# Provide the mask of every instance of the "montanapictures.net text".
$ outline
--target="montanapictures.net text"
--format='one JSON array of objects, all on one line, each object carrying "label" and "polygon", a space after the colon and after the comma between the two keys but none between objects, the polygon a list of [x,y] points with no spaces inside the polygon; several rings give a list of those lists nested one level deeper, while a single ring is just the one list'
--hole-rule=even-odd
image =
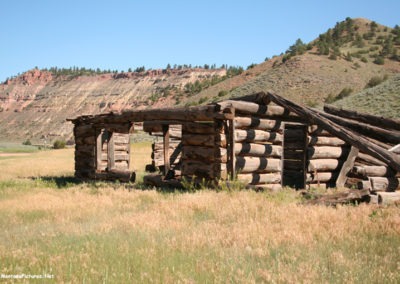
[{"label": "montanapictures.net text", "polygon": [[50,274],[32,275],[34,274],[0,274],[0,278],[3,279],[53,279],[54,277],[54,275]]}]

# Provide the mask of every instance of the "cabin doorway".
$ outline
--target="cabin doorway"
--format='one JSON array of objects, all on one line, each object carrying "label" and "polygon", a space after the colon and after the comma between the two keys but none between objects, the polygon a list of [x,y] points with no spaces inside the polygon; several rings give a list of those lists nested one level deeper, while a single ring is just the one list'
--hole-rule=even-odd
[{"label": "cabin doorway", "polygon": [[307,126],[302,124],[290,123],[285,123],[284,128],[283,146],[282,165],[282,186],[288,186],[297,189],[305,189],[306,176],[307,144]]}]

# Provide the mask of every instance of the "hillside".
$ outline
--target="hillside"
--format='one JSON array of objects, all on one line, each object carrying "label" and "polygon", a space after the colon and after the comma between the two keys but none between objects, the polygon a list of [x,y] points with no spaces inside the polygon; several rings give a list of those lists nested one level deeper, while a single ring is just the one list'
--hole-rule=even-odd
[{"label": "hillside", "polygon": [[[353,19],[347,18],[309,43],[304,43],[299,39],[283,53],[257,65],[253,65],[244,71],[240,68],[216,69],[184,68],[118,73],[89,74],[82,72],[73,75],[59,71],[33,69],[17,77],[0,84],[0,140],[12,140],[21,141],[28,139],[35,141],[43,141],[45,136],[48,142],[60,137],[67,140],[72,137],[72,125],[64,119],[84,114],[93,114],[128,109],[196,105],[250,94],[256,92],[270,90],[299,103],[311,106],[320,106],[326,102],[338,100],[345,91],[348,96],[361,92],[373,77],[391,77],[400,72],[400,27],[389,28],[366,19]],[[392,105],[380,110],[384,116],[397,116]],[[347,108],[354,108],[350,99],[346,103]]]},{"label": "hillside", "polygon": [[366,89],[356,94],[339,100],[333,103],[335,106],[347,109],[352,109],[359,112],[400,119],[400,74],[397,75],[374,87]]},{"label": "hillside", "polygon": [[102,113],[130,108],[141,109],[152,107],[166,107],[175,105],[177,97],[185,93],[185,88],[201,85],[223,78],[226,74],[226,69],[197,69],[152,70],[144,72],[134,72],[114,74],[106,74],[87,76],[55,75],[48,71],[33,69],[13,79],[7,81],[0,85],[0,134],[0,140],[20,140],[28,139],[38,142],[43,142],[45,137],[48,142],[60,137],[67,140],[72,138],[72,124],[65,119],[80,115]]},{"label": "hillside", "polygon": [[[283,54],[275,57],[248,70],[236,77],[216,85],[204,91],[198,95],[197,99],[206,98],[210,101],[228,97],[238,97],[254,92],[272,90],[279,94],[297,102],[314,106],[323,104],[326,98],[338,95],[345,88],[351,88],[353,93],[361,91],[372,77],[377,76],[393,75],[400,72],[400,28],[397,26],[393,29],[365,19],[346,19],[345,21],[337,23],[335,27],[322,34],[312,42],[305,45],[300,39]],[[220,93],[225,96],[215,96]]]}]

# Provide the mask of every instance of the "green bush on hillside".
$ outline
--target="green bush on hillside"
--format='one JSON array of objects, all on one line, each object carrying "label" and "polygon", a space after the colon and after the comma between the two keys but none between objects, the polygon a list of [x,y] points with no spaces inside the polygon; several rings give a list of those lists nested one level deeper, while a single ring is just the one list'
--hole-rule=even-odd
[{"label": "green bush on hillside", "polygon": [[61,149],[65,148],[66,144],[66,141],[64,140],[56,140],[55,142],[54,140],[53,147],[55,149]]}]

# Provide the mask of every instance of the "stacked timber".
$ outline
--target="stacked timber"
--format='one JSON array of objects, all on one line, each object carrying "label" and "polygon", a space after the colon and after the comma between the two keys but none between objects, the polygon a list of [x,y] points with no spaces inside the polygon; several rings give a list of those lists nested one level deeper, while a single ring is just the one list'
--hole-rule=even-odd
[{"label": "stacked timber", "polygon": [[307,150],[308,165],[307,170],[306,181],[309,186],[322,187],[332,187],[336,186],[336,182],[343,165],[347,158],[350,152],[350,145],[339,138],[333,136],[327,131],[316,125],[312,125],[308,128],[309,136],[309,140]]},{"label": "stacked timber", "polygon": [[262,105],[250,102],[238,101],[228,101],[223,103],[231,103],[235,110],[235,117],[233,121],[234,127],[234,169],[237,175],[237,179],[245,183],[248,188],[276,190],[281,189],[282,155],[283,150],[282,146],[283,138],[282,126],[285,120],[299,120],[297,116],[289,112],[283,108],[275,105]]},{"label": "stacked timber", "polygon": [[203,123],[199,122],[189,122],[182,125],[182,176],[189,178],[204,179],[208,181],[221,177],[221,171],[226,170],[227,154],[227,150],[221,142],[221,132],[223,128],[223,124],[218,122],[207,122]]},{"label": "stacked timber", "polygon": [[[169,140],[169,145],[168,154],[169,152],[170,165],[172,169],[179,169],[181,164],[181,157],[182,147],[181,140],[179,139],[170,137]],[[159,170],[163,170],[164,166],[164,149],[163,142],[164,141],[160,140],[152,143],[152,152],[151,156],[152,160],[152,166],[161,169]]]},{"label": "stacked timber", "polygon": [[95,128],[91,125],[77,123],[74,127],[75,147],[75,176],[78,178],[94,178],[95,173],[96,169],[96,133]]}]

